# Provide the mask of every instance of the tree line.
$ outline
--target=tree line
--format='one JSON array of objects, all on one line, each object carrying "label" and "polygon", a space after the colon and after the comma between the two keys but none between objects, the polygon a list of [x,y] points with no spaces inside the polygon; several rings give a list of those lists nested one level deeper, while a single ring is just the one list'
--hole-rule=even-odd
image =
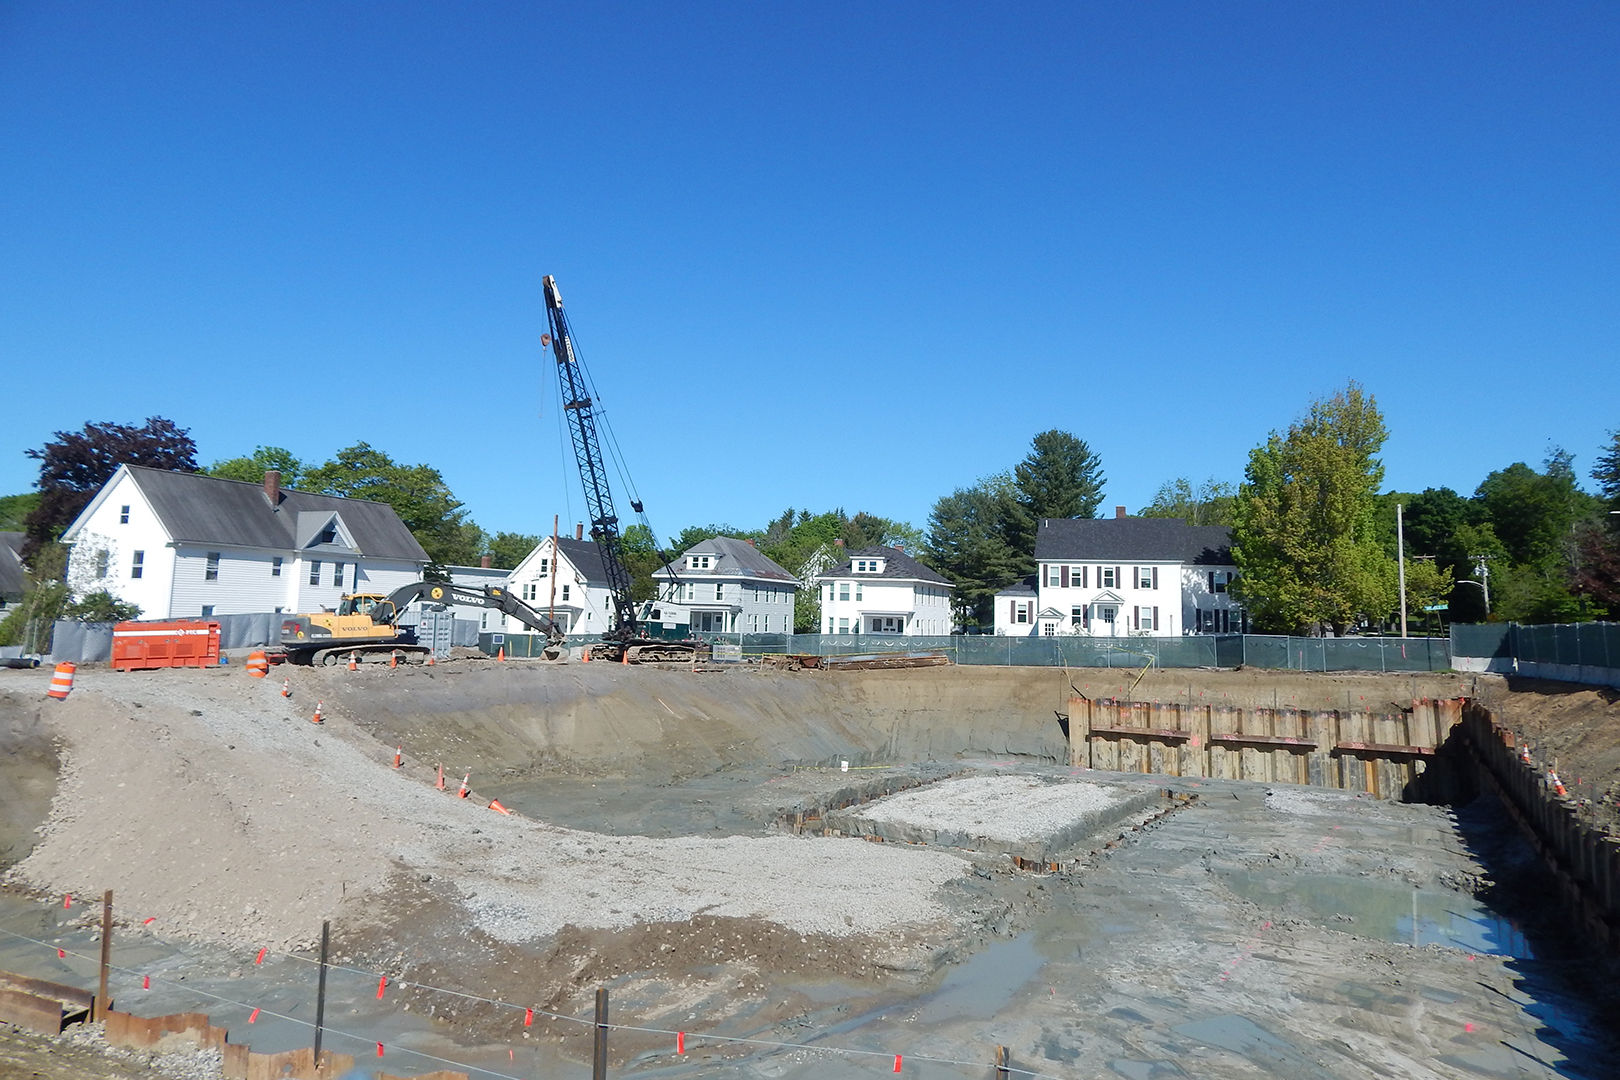
[{"label": "tree line", "polygon": [[[1404,507],[1408,609],[1416,619],[1425,608],[1446,607],[1449,621],[1576,621],[1620,615],[1620,431],[1611,432],[1590,473],[1598,491],[1583,490],[1572,454],[1555,447],[1537,469],[1519,461],[1488,473],[1469,496],[1441,486],[1414,493],[1384,491],[1381,452],[1389,433],[1373,396],[1355,382],[1311,403],[1302,416],[1252,449],[1240,482],[1167,480],[1138,514],[1229,528],[1239,577],[1233,588],[1257,631],[1295,633],[1389,626],[1399,607],[1395,507]],[[638,600],[655,596],[653,571],[697,543],[719,534],[746,540],[796,576],[846,552],[877,545],[900,548],[953,581],[957,622],[966,627],[992,625],[994,593],[1034,573],[1034,541],[1041,518],[1092,518],[1101,507],[1105,482],[1102,459],[1078,435],[1053,429],[1035,435],[1023,460],[936,499],[925,528],[868,511],[788,509],[762,526],[690,525],[662,546],[643,524],[625,529],[624,547]],[[30,579],[42,587],[62,580],[66,559],[57,539],[122,462],[259,483],[267,469],[280,470],[285,486],[316,493],[381,501],[391,506],[429,554],[431,572],[489,557],[492,566],[510,570],[543,539],[540,535],[485,531],[474,523],[435,467],[400,463],[362,441],[317,464],[274,446],[200,467],[189,432],[158,416],[142,424],[90,423],[26,453],[41,464],[35,492],[0,497],[0,530],[22,530]],[[118,611],[111,596],[72,598],[57,588],[44,606],[90,618]],[[801,590],[794,628],[811,633],[821,624],[815,589]]]}]

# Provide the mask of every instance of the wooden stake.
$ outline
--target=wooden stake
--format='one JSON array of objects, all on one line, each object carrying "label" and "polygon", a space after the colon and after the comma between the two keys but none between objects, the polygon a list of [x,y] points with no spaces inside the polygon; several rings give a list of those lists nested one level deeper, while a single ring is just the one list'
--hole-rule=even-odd
[{"label": "wooden stake", "polygon": [[1009,1077],[1010,1055],[1006,1046],[997,1046],[996,1071],[997,1080],[1005,1080]]},{"label": "wooden stake", "polygon": [[608,1029],[608,989],[599,987],[596,993],[594,1053],[593,1060],[593,1080],[607,1080]]},{"label": "wooden stake", "polygon": [[112,912],[113,894],[112,890],[104,891],[98,992],[95,1002],[93,1019],[104,1021],[109,1010],[108,986],[112,929]]},{"label": "wooden stake", "polygon": [[314,1031],[313,1051],[315,1068],[319,1071],[321,1063],[321,1048],[324,1020],[329,945],[330,921],[323,920],[320,951],[316,1017]]}]

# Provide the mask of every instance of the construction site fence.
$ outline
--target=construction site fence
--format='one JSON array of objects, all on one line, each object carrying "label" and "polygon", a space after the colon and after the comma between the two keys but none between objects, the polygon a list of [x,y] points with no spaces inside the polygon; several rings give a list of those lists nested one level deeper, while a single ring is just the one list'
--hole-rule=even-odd
[{"label": "construction site fence", "polygon": [[1451,626],[1451,649],[1460,670],[1486,671],[1599,685],[1620,686],[1620,623],[1593,622],[1587,623],[1523,625],[1515,623],[1464,624]]},{"label": "construction site fence", "polygon": [[[1310,671],[1380,671],[1413,672],[1448,670],[1451,666],[1449,643],[1445,638],[1362,637],[1312,638],[1254,635],[1215,635],[1101,638],[1073,636],[953,636],[733,634],[701,633],[694,636],[711,644],[740,646],[744,658],[783,654],[828,656],[896,652],[946,654],[955,664],[972,665],[1095,668],[1142,668],[1253,667]],[[547,643],[542,636],[507,634],[499,644],[481,640],[482,650],[493,656],[498,646],[511,658],[539,656]],[[601,639],[581,636],[568,638],[571,647],[588,645]]]},{"label": "construction site fence", "polygon": [[[54,663],[66,661],[80,663],[107,661],[111,656],[114,623],[89,623],[70,620],[59,620],[54,623],[48,653],[41,659]],[[225,615],[207,615],[207,619],[220,624],[220,650],[251,649],[279,643],[284,613],[267,612]],[[479,645],[479,629],[477,621],[456,619],[452,645],[475,647]],[[0,657],[23,655],[19,646],[0,647]],[[400,625],[414,627],[415,623],[403,619]]]}]

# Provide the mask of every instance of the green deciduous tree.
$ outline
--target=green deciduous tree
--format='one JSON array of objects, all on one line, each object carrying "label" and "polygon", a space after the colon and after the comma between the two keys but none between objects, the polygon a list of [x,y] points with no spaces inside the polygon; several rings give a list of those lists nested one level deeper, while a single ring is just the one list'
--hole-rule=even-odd
[{"label": "green deciduous tree", "polygon": [[1300,633],[1325,624],[1341,635],[1360,617],[1383,618],[1392,608],[1393,566],[1377,537],[1374,514],[1383,468],[1377,456],[1388,433],[1373,398],[1353,381],[1343,391],[1314,402],[1305,417],[1252,451],[1235,510],[1232,551],[1242,574],[1233,587],[1259,629]]},{"label": "green deciduous tree", "polygon": [[0,531],[17,532],[24,531],[26,518],[38,505],[41,497],[37,492],[0,496]]},{"label": "green deciduous tree", "polygon": [[284,448],[271,446],[258,446],[251,455],[212,462],[205,471],[212,476],[253,483],[261,483],[265,473],[274,469],[280,473],[282,487],[300,488],[306,466],[290,451]]},{"label": "green deciduous tree", "polygon": [[487,541],[486,553],[490,555],[492,567],[503,569],[514,569],[544,538],[540,536],[510,532],[499,532]]},{"label": "green deciduous tree", "polygon": [[401,465],[363,441],[339,452],[332,460],[305,472],[302,490],[343,497],[375,500],[389,504],[423,547],[432,562],[440,566],[473,564],[482,550],[483,535],[470,522],[438,471],[427,465]]},{"label": "green deciduous tree", "polygon": [[1190,525],[1201,526],[1230,526],[1233,521],[1233,510],[1236,499],[1236,489],[1228,483],[1211,477],[1195,486],[1186,478],[1178,478],[1161,484],[1150,504],[1139,512],[1140,517],[1182,519]]}]

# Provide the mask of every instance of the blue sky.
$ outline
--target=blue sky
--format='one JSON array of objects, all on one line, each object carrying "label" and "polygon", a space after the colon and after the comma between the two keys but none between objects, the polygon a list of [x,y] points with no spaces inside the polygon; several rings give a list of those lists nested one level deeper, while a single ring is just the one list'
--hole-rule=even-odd
[{"label": "blue sky", "polygon": [[757,525],[787,507],[862,509],[924,525],[934,498],[1016,462],[1040,429],[1072,430],[1103,455],[1108,504],[1143,505],[1166,478],[1239,478],[1250,447],[1353,377],[1375,393],[1393,433],[1385,451],[1388,487],[1472,489],[1487,471],[1568,447],[1583,474],[1619,417],[1620,223],[1620,6],[1605,4],[224,4],[0,3],[0,493],[28,489],[35,473],[23,451],[83,422],[165,416],[192,430],[204,462],[275,443],[316,461],[362,438],[404,461],[433,463],[484,528],[540,531],[580,513],[582,499],[559,439],[552,370],[540,351],[540,276],[555,274],[622,451],[660,534],[714,520]]}]

